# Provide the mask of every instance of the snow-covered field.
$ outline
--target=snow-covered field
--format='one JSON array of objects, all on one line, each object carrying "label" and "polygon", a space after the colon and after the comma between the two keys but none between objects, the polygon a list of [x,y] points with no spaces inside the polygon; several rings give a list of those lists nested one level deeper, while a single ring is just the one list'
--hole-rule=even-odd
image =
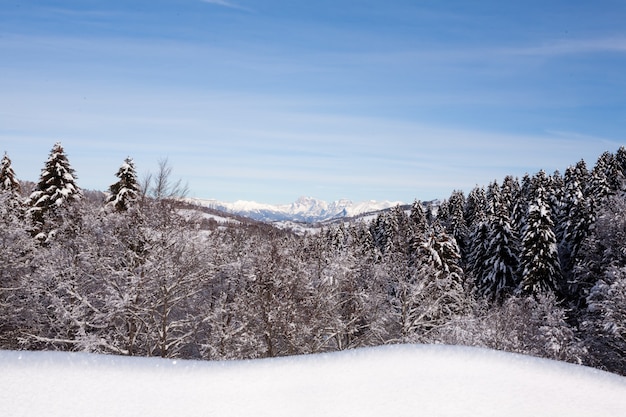
[{"label": "snow-covered field", "polygon": [[362,349],[338,353],[251,361],[205,362],[81,354],[0,351],[0,416],[44,416],[48,417],[93,416],[273,416],[482,416],[551,416],[596,416],[609,417],[626,415],[626,378],[579,366],[476,348],[437,346],[404,345]]}]

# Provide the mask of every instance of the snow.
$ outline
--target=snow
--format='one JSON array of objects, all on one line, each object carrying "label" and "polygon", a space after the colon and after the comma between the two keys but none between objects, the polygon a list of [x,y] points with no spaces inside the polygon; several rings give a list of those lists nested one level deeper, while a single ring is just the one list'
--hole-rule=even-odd
[{"label": "snow", "polygon": [[276,205],[239,200],[233,203],[194,198],[186,199],[191,203],[248,217],[262,221],[284,221],[317,222],[335,218],[352,217],[364,213],[382,210],[403,204],[402,202],[378,201],[370,201],[355,203],[349,200],[339,200],[330,203],[310,197],[301,197],[292,204]]},{"label": "snow", "polygon": [[220,224],[240,224],[242,223],[238,220],[231,218],[208,213],[204,213],[200,211],[188,209],[179,209],[178,213],[186,219],[188,220],[193,219],[198,217],[202,219],[213,220]]},{"label": "snow", "polygon": [[569,416],[622,416],[626,407],[626,378],[585,367],[478,348],[423,345],[399,345],[306,356],[246,361],[205,362],[53,352],[0,352],[0,415],[7,416],[165,416],[392,416]]}]

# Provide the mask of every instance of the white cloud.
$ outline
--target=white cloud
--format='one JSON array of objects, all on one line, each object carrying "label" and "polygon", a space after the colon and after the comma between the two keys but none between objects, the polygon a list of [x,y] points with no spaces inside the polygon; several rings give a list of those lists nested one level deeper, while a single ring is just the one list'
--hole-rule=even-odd
[{"label": "white cloud", "polygon": [[220,6],[236,9],[246,11],[251,11],[251,9],[245,7],[229,1],[223,0],[201,0],[202,2]]},{"label": "white cloud", "polygon": [[626,52],[626,37],[614,37],[610,38],[586,39],[568,40],[547,42],[536,46],[520,47],[500,50],[505,54],[525,56],[551,56],[592,53],[607,52],[613,52],[622,53]]}]

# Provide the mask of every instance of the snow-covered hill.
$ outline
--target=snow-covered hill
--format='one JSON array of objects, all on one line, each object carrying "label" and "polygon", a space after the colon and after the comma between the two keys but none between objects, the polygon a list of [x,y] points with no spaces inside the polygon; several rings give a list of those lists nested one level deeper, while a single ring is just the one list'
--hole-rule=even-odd
[{"label": "snow-covered hill", "polygon": [[397,201],[393,202],[387,201],[368,201],[357,203],[347,200],[340,200],[329,203],[325,201],[309,197],[301,197],[291,204],[279,205],[266,204],[248,201],[237,201],[233,203],[202,199],[187,199],[192,203],[266,222],[289,221],[294,221],[311,223],[323,221],[335,218],[351,217],[370,212],[386,209],[404,203]]},{"label": "snow-covered hill", "polygon": [[326,354],[248,361],[208,362],[138,358],[74,353],[26,352],[0,351],[0,416],[84,417],[85,416],[148,416],[153,417],[192,416],[273,416],[357,417],[377,416],[475,416],[592,417],[623,416],[626,409],[626,378],[589,368],[547,360],[477,348],[441,346],[399,345]]}]

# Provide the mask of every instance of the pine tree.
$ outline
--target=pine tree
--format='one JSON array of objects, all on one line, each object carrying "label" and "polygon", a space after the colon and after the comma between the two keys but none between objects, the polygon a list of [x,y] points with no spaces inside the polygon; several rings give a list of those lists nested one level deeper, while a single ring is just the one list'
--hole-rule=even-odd
[{"label": "pine tree", "polygon": [[415,200],[411,208],[409,216],[414,232],[423,235],[427,228],[428,221],[426,212],[421,201]]},{"label": "pine tree", "polygon": [[615,155],[615,164],[617,171],[617,178],[616,182],[620,192],[626,191],[626,147],[622,146],[618,150]]},{"label": "pine tree", "polygon": [[585,182],[588,176],[584,162],[583,160],[575,166],[571,166],[566,169],[564,177],[564,185],[563,194],[557,217],[557,224],[556,233],[560,260],[564,276],[567,281],[576,261],[581,246],[588,233],[593,220],[593,215],[590,201],[585,195]]},{"label": "pine tree", "polygon": [[[483,222],[486,218],[487,206],[487,199],[484,188],[480,187],[476,187],[471,190],[467,197],[464,212],[464,216],[469,232],[472,233],[476,226]],[[470,240],[470,246],[471,244],[471,238]]]},{"label": "pine tree", "polygon": [[474,278],[475,284],[479,278],[484,276],[488,253],[487,252],[489,230],[487,220],[488,204],[485,189],[481,187],[475,187],[468,195],[465,210],[465,217],[467,225],[469,229],[468,250],[466,266],[467,270]]},{"label": "pine tree", "polygon": [[7,213],[18,217],[22,217],[21,192],[20,184],[15,175],[11,161],[6,153],[5,154],[0,163],[0,194],[2,197],[3,202],[7,209]]},{"label": "pine tree", "polygon": [[20,190],[20,185],[15,175],[15,173],[12,167],[12,163],[5,151],[4,156],[0,162],[0,192],[8,192],[15,196],[19,196]]},{"label": "pine tree", "polygon": [[63,148],[60,143],[56,143],[53,147],[44,168],[41,173],[39,182],[34,190],[26,201],[26,205],[29,207],[28,212],[33,221],[36,233],[42,232],[45,220],[48,214],[54,214],[60,208],[71,202],[79,200],[82,196],[82,191],[77,185],[74,171],[71,167]]},{"label": "pine tree", "polygon": [[530,294],[536,294],[548,291],[555,291],[559,288],[561,273],[556,242],[556,237],[553,230],[554,226],[545,190],[538,181],[535,190],[535,198],[529,206],[522,236],[521,269],[521,291]]},{"label": "pine tree", "polygon": [[448,234],[455,238],[460,251],[462,264],[464,264],[467,255],[468,237],[469,233],[464,216],[464,210],[466,203],[465,197],[462,191],[454,190],[447,203],[447,217],[442,222]]},{"label": "pine tree", "polygon": [[577,312],[582,315],[579,322],[596,366],[626,375],[626,306],[626,250],[626,198],[622,196],[614,196],[607,201],[598,214],[598,218],[593,228],[583,244],[576,267],[576,277],[573,295],[578,297]]},{"label": "pine tree", "polygon": [[594,201],[594,206],[597,211],[602,203],[609,197],[615,194],[620,187],[618,183],[619,181],[619,169],[614,155],[609,152],[604,152],[598,159],[591,173],[589,193]]},{"label": "pine tree", "polygon": [[517,179],[509,175],[505,177],[502,184],[500,192],[501,196],[501,203],[508,214],[511,221],[512,221],[516,210],[518,205],[521,194],[521,187]]},{"label": "pine tree", "polygon": [[512,218],[515,229],[517,230],[519,235],[521,235],[524,228],[530,202],[534,199],[532,188],[532,180],[529,174],[527,172],[522,178],[520,184],[520,188],[518,204],[514,209],[514,213]]},{"label": "pine tree", "polygon": [[500,188],[496,181],[494,181],[487,187],[487,191],[486,195],[487,201],[487,217],[491,217],[494,216],[498,206],[500,205],[501,198],[500,197]]},{"label": "pine tree", "polygon": [[507,204],[502,201],[505,197],[501,194],[492,201],[493,213],[488,220],[488,230],[486,255],[483,259],[482,275],[477,276],[477,287],[479,294],[490,300],[502,301],[505,295],[512,293],[517,283],[517,271],[519,262],[518,255],[518,237],[512,227]]},{"label": "pine tree", "polygon": [[133,160],[128,157],[119,169],[116,175],[119,179],[116,183],[112,184],[109,189],[110,195],[105,202],[106,206],[112,207],[117,211],[127,211],[139,197],[140,188]]}]

